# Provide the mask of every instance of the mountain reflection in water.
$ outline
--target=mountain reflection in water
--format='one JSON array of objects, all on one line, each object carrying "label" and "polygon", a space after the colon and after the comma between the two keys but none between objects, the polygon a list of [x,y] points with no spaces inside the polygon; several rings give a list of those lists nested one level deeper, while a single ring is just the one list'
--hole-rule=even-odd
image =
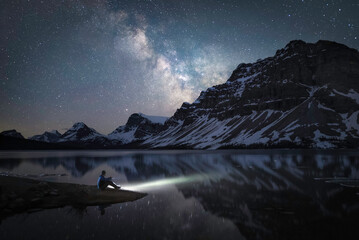
[{"label": "mountain reflection in water", "polygon": [[277,150],[250,150],[246,151],[78,151],[0,152],[0,173],[38,176],[50,181],[70,182],[94,185],[102,169],[106,170],[108,176],[112,176],[123,188],[149,192],[148,196],[135,202],[73,210],[69,207],[61,209],[47,210],[35,213],[17,215],[4,220],[0,226],[0,239],[9,239],[48,238],[51,232],[51,239],[91,239],[96,238],[167,239],[356,239],[359,235],[359,181],[359,153],[347,151]]}]

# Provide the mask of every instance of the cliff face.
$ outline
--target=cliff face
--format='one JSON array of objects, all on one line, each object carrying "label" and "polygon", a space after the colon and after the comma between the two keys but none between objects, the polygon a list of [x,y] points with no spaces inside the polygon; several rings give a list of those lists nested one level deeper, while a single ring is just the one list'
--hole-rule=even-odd
[{"label": "cliff face", "polygon": [[197,100],[191,104],[185,102],[165,124],[165,130],[161,131],[157,136],[147,140],[145,144],[152,147],[164,147],[179,146],[196,148],[246,147],[260,144],[265,147],[285,146],[312,147],[317,148],[350,147],[358,146],[359,130],[358,118],[359,108],[359,51],[334,42],[322,41],[312,44],[301,41],[291,41],[286,47],[276,52],[275,56],[249,64],[240,64],[234,71],[226,83],[212,87],[201,93]]}]

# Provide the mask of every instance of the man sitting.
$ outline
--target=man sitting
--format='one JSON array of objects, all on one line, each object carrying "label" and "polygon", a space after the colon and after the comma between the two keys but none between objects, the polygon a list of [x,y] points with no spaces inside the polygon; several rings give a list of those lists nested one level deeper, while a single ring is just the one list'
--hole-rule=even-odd
[{"label": "man sitting", "polygon": [[103,170],[101,175],[100,175],[98,179],[97,184],[98,189],[103,190],[105,190],[109,185],[115,188],[115,189],[119,189],[120,187],[116,185],[116,184],[112,182],[112,177],[107,178],[105,177],[106,173],[106,172],[107,171]]}]

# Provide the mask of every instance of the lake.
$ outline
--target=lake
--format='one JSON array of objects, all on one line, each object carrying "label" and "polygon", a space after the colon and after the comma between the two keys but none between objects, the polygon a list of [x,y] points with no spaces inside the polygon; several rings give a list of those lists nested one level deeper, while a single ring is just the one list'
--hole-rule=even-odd
[{"label": "lake", "polygon": [[0,225],[0,239],[241,239],[359,239],[359,151],[341,150],[272,150],[174,151],[123,151],[0,151],[0,171],[2,175],[9,175],[38,178],[49,181],[66,182],[95,185],[98,177],[103,170],[125,189],[146,192],[147,196],[137,201],[104,206],[94,206],[83,208],[66,207],[16,215],[3,219]]}]

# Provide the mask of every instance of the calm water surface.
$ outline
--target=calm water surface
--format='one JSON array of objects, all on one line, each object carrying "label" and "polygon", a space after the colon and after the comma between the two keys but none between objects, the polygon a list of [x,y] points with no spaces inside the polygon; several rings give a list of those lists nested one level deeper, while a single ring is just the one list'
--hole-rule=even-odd
[{"label": "calm water surface", "polygon": [[0,173],[4,174],[36,177],[49,181],[68,182],[95,185],[99,174],[103,169],[126,189],[148,192],[148,196],[134,202],[77,209],[70,207],[16,215],[3,220],[0,225],[0,239],[359,239],[359,151],[271,150],[237,151],[58,151],[0,152]]}]

